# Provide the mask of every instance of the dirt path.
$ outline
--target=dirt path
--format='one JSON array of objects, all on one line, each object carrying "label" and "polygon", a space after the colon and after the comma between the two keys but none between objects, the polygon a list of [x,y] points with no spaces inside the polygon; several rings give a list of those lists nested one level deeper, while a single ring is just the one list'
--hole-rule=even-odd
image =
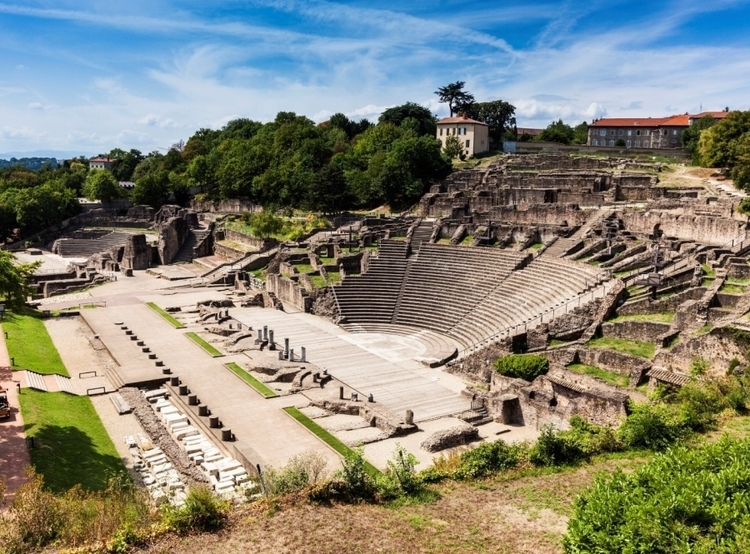
[{"label": "dirt path", "polygon": [[10,368],[10,362],[4,338],[2,327],[0,325],[0,385],[8,391],[9,402],[11,407],[11,417],[0,421],[0,477],[5,483],[7,490],[6,501],[11,502],[15,493],[26,481],[26,467],[31,463],[27,446],[23,420],[20,411],[17,390],[17,386],[20,382],[20,375],[14,375]]}]

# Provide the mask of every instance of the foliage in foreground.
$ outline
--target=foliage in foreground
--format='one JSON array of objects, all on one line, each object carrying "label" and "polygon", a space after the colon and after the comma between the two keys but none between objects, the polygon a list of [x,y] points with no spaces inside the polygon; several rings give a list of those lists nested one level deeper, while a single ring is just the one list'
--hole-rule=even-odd
[{"label": "foliage in foreground", "polygon": [[563,541],[565,552],[571,554],[594,552],[645,554],[676,552],[713,553],[734,553],[750,551],[750,500],[746,486],[750,480],[750,439],[737,442],[725,437],[717,443],[690,449],[683,447],[668,450],[631,474],[619,471],[612,475],[599,476],[590,490],[576,500],[574,513]]}]

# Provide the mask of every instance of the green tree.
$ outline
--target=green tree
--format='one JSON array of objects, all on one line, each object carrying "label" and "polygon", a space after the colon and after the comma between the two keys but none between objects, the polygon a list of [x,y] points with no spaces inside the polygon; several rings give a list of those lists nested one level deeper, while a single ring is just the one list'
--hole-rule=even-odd
[{"label": "green tree", "polygon": [[283,218],[277,216],[273,211],[264,209],[263,211],[251,214],[247,218],[252,235],[258,238],[269,238],[280,233],[283,230],[284,222]]},{"label": "green tree", "polygon": [[339,167],[332,165],[326,165],[320,171],[315,174],[314,178],[307,191],[307,205],[310,210],[321,212],[324,214],[333,214],[340,213],[346,206],[350,204],[350,195],[344,173]]},{"label": "green tree", "polygon": [[581,145],[587,144],[588,140],[588,124],[585,120],[581,123],[573,128],[573,135],[572,144]]},{"label": "green tree", "polygon": [[570,144],[574,137],[574,131],[572,127],[566,124],[560,118],[557,122],[553,122],[538,135],[538,141],[555,142],[563,144]]},{"label": "green tree", "polygon": [[122,197],[122,190],[112,173],[107,170],[95,170],[90,170],[84,183],[83,190],[85,197],[91,200],[110,201]]},{"label": "green tree", "polygon": [[444,155],[449,159],[452,160],[460,156],[464,153],[464,148],[462,140],[457,136],[451,135],[447,137],[443,150]]},{"label": "green tree", "polygon": [[478,102],[462,107],[468,117],[486,123],[489,127],[489,138],[491,143],[498,146],[504,139],[515,139],[516,130],[515,107],[510,103],[500,100],[485,102]]},{"label": "green tree", "polygon": [[[426,108],[418,104],[412,102],[408,102],[402,105],[389,108],[384,111],[379,118],[378,124],[391,124],[397,127],[401,126],[404,121],[408,119],[416,120],[417,124],[417,131],[418,135],[428,135],[434,137],[436,134],[436,126],[437,118]],[[412,128],[414,123],[411,123]]]},{"label": "green tree", "polygon": [[741,136],[750,131],[750,111],[733,111],[728,113],[726,117],[714,125],[700,133],[698,146],[701,165],[708,167],[724,167],[733,168],[736,163],[736,152],[737,142]]},{"label": "green tree", "polygon": [[131,149],[128,153],[118,148],[111,151],[108,155],[109,158],[114,160],[112,172],[116,180],[121,181],[131,181],[136,167],[144,158],[141,152],[136,149]]},{"label": "green tree", "polygon": [[448,104],[451,118],[454,114],[466,110],[474,101],[474,96],[469,92],[464,90],[465,82],[458,81],[439,88],[435,93],[439,98],[440,102]]},{"label": "green tree", "polygon": [[15,257],[12,253],[0,250],[0,294],[4,299],[6,306],[10,308],[22,308],[27,298],[31,294],[30,279],[34,272],[42,262],[36,262],[29,264],[18,264]]},{"label": "green tree", "polygon": [[693,120],[689,127],[683,131],[681,138],[682,146],[690,153],[694,164],[700,164],[700,157],[698,149],[701,133],[705,130],[715,125],[718,121],[709,114],[697,120]]},{"label": "green tree", "polygon": [[167,171],[161,171],[159,172],[151,172],[140,178],[136,183],[131,194],[131,200],[134,205],[148,205],[157,209],[167,202],[169,194],[169,181]]}]

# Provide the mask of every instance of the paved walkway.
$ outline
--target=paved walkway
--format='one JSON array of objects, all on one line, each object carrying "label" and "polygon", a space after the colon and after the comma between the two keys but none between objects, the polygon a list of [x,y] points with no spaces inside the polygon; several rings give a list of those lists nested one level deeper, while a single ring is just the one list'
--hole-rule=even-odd
[{"label": "paved walkway", "polygon": [[114,321],[121,321],[143,339],[153,353],[199,396],[200,402],[206,404],[238,438],[256,451],[265,463],[278,467],[284,465],[294,456],[309,451],[319,452],[325,456],[331,469],[340,466],[340,458],[317,438],[284,413],[280,408],[291,405],[305,406],[309,401],[302,395],[289,396],[266,400],[222,365],[231,361],[243,362],[247,359],[242,355],[213,358],[184,335],[185,330],[176,330],[145,304],[89,309],[82,314],[121,365],[120,371],[132,371],[141,374],[153,371],[154,364],[133,341],[121,339],[126,335]]},{"label": "paved walkway", "polygon": [[20,381],[19,376],[9,371],[10,362],[4,338],[4,333],[0,324],[0,369],[0,385],[7,389],[11,408],[11,415],[9,419],[0,420],[0,476],[5,482],[8,494],[5,499],[9,502],[13,500],[14,494],[26,481],[25,469],[30,463],[29,453],[26,445],[24,425],[17,394],[17,385]]}]

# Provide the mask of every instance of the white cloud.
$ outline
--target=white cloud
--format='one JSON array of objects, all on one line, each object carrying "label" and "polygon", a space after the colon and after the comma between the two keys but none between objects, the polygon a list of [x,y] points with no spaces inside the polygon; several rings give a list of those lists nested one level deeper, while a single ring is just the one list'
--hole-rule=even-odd
[{"label": "white cloud", "polygon": [[37,110],[42,110],[45,108],[44,107],[41,103],[37,102],[33,102],[28,104],[28,109]]}]

